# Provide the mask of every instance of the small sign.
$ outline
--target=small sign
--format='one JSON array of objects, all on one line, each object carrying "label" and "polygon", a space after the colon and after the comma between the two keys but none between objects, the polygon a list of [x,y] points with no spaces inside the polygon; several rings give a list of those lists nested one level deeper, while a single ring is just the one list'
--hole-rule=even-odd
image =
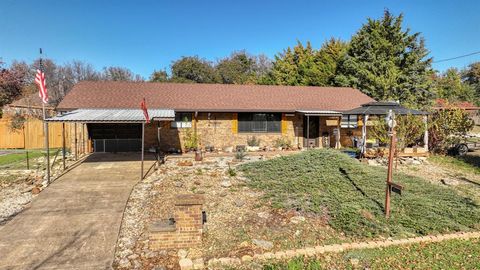
[{"label": "small sign", "polygon": [[388,183],[389,187],[390,187],[391,191],[400,195],[402,194],[402,189],[403,191],[404,187],[398,184],[391,182],[392,183]]}]

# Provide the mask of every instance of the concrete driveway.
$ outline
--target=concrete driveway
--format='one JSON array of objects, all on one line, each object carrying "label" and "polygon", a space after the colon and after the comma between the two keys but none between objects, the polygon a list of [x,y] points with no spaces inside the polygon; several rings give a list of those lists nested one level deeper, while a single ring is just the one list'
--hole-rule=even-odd
[{"label": "concrete driveway", "polygon": [[[114,251],[125,205],[131,190],[140,177],[140,164],[138,155],[126,154],[94,154],[77,167],[56,181],[34,199],[29,207],[0,228],[0,269],[110,269],[114,256]],[[153,162],[146,162],[146,168]]]}]

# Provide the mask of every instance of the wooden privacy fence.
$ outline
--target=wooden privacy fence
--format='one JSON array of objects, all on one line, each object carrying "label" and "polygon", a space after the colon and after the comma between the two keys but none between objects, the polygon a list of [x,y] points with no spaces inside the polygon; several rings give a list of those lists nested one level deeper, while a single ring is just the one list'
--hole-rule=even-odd
[{"label": "wooden privacy fence", "polygon": [[[11,125],[11,119],[0,119],[0,149],[33,149],[44,148],[44,132],[42,120],[29,118],[25,121],[23,129],[12,130]],[[49,142],[50,148],[62,148],[62,123],[49,123]],[[65,123],[65,133],[66,147],[70,149],[70,137],[74,129],[69,126],[74,124]]]}]

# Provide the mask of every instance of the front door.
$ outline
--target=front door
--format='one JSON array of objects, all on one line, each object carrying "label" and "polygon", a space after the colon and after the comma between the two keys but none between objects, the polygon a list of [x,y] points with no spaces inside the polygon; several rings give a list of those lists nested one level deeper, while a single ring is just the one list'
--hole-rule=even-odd
[{"label": "front door", "polygon": [[313,147],[319,147],[319,137],[320,133],[319,126],[319,116],[304,116],[304,133],[303,131],[304,137],[304,147],[312,148]]}]

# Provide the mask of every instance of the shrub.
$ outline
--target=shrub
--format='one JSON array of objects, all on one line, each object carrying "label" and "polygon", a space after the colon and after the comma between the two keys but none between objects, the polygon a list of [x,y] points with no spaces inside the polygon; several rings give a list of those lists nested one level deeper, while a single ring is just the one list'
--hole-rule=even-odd
[{"label": "shrub", "polygon": [[430,118],[429,131],[429,148],[436,152],[445,152],[451,145],[460,141],[460,137],[463,136],[474,127],[474,121],[470,117],[467,112],[459,108],[453,107],[448,107],[447,109],[439,110],[434,113]]},{"label": "shrub", "polygon": [[237,175],[237,171],[236,173],[235,169],[231,168],[229,164],[229,166],[227,172],[229,176],[233,177]]},{"label": "shrub", "polygon": [[189,128],[185,130],[184,141],[184,146],[187,151],[190,150],[196,150],[198,146],[198,136],[195,134],[194,133],[191,128]]},{"label": "shrub", "polygon": [[406,187],[401,196],[396,194],[392,195],[391,218],[386,221],[384,212],[386,169],[363,164],[336,150],[330,149],[320,149],[268,160],[243,164],[236,168],[244,172],[245,177],[249,178],[248,184],[253,188],[263,191],[266,204],[289,210],[293,209],[319,215],[327,215],[328,222],[331,227],[350,236],[369,238],[379,236],[406,236],[478,229],[480,225],[480,207],[471,198],[463,197],[450,188],[433,184],[423,179],[399,173],[394,175],[394,181]]},{"label": "shrub", "polygon": [[274,146],[278,148],[287,149],[291,148],[292,146],[292,145],[289,139],[285,137],[280,137],[282,138],[277,138],[274,142]]},{"label": "shrub", "polygon": [[[397,139],[398,137],[398,148],[410,147],[416,144],[420,141],[422,141],[423,135],[425,131],[425,125],[423,121],[423,117],[416,115],[397,115],[395,119],[396,119],[397,124],[395,128]],[[385,120],[381,118],[377,121],[376,121],[370,132],[373,138],[377,139],[380,143],[384,144],[388,144],[390,140],[388,133],[389,129],[387,124]]]},{"label": "shrub", "polygon": [[235,154],[235,158],[238,160],[243,160],[246,155],[245,151],[241,150],[237,151]]},{"label": "shrub", "polygon": [[248,137],[247,140],[247,145],[253,147],[258,146],[260,145],[260,141],[262,140],[259,139],[255,137],[257,136],[251,136],[253,137]]}]

